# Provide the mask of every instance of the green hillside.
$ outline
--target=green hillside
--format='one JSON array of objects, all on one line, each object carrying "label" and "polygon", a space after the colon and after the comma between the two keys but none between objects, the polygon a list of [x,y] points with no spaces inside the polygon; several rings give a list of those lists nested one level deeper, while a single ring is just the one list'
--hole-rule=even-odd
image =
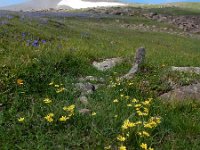
[{"label": "green hillside", "polygon": [[[166,103],[158,98],[161,94],[173,90],[168,81],[172,81],[181,86],[199,82],[200,78],[199,74],[173,72],[169,70],[171,66],[191,66],[198,67],[200,63],[200,44],[198,35],[190,37],[185,35],[170,34],[164,29],[171,28],[177,33],[182,32],[175,26],[165,23],[147,19],[140,15],[130,16],[112,16],[88,14],[84,12],[62,13],[20,12],[16,13],[0,11],[0,150],[15,149],[49,149],[90,150],[117,149],[122,150],[151,149],[162,150],[171,149],[198,150],[200,146],[199,136],[200,130],[200,104],[196,101],[190,100],[179,103],[178,102]],[[82,103],[79,99],[81,93],[74,85],[80,82],[79,78],[88,76],[92,76],[105,79],[91,82],[100,86],[97,90],[87,96],[88,104]],[[145,47],[146,51],[145,61],[138,73],[131,80],[119,80],[120,77],[128,72],[134,60],[135,52],[138,47]],[[119,57],[123,59],[122,63],[105,72],[99,71],[92,66],[92,62],[115,57]],[[162,32],[127,28],[126,24],[130,26],[143,24],[163,29]],[[191,11],[197,13],[199,8],[195,5]],[[79,112],[83,109],[87,109],[85,114]],[[169,12],[165,8],[158,10]],[[181,8],[188,13],[189,5],[186,10]]]}]

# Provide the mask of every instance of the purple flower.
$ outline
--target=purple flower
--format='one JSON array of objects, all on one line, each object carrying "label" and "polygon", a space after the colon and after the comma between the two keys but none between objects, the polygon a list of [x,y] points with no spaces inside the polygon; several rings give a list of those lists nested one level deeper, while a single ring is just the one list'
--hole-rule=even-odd
[{"label": "purple flower", "polygon": [[38,47],[39,45],[39,41],[38,40],[34,40],[32,44],[33,47]]},{"label": "purple flower", "polygon": [[46,43],[46,40],[44,40],[40,41],[44,44]]},{"label": "purple flower", "polygon": [[24,31],[22,34],[23,39],[24,37],[25,39],[26,34]]}]

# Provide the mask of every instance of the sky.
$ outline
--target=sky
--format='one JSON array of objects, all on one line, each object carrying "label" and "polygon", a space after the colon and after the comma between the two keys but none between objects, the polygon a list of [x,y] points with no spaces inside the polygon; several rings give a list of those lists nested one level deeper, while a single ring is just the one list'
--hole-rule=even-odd
[{"label": "sky", "polygon": [[[191,2],[200,2],[200,0],[119,0],[122,1],[128,2],[143,3],[147,3],[152,4],[159,3],[163,3],[178,2],[184,2],[182,1]],[[21,3],[29,0],[0,0],[0,7],[9,5]]]},{"label": "sky", "polygon": [[123,1],[129,2],[142,3],[155,4],[164,3],[179,2],[200,2],[200,0],[120,0]]},{"label": "sky", "polygon": [[29,0],[0,0],[0,7],[14,4],[22,3],[27,1]]}]

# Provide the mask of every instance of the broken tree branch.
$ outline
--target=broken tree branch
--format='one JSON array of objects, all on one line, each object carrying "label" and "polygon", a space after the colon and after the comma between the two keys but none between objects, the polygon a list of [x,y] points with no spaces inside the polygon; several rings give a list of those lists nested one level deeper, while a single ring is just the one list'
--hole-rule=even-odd
[{"label": "broken tree branch", "polygon": [[136,51],[133,65],[132,66],[132,67],[128,73],[122,77],[120,78],[125,79],[129,79],[131,78],[135,75],[136,71],[137,73],[141,65],[144,61],[146,52],[145,48],[141,47],[143,48],[138,48]]}]

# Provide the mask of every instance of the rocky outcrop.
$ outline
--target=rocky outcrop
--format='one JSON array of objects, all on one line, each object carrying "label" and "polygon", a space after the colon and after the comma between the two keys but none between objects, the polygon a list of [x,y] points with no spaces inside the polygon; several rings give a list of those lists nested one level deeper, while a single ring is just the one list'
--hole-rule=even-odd
[{"label": "rocky outcrop", "polygon": [[155,20],[161,22],[166,22],[170,24],[172,24],[183,30],[183,31],[193,33],[200,34],[200,16],[196,15],[197,16],[185,16],[187,15],[179,16],[174,16],[167,14],[159,14],[156,12],[149,12],[149,10],[147,9],[138,8],[128,7],[116,7],[114,8],[104,8],[92,9],[88,9],[87,13],[88,12],[95,14],[104,14],[109,15],[128,16],[142,16],[149,19]]},{"label": "rocky outcrop", "polygon": [[80,91],[82,95],[85,95],[90,94],[94,92],[96,90],[95,85],[92,84],[88,82],[84,83],[76,83],[75,85],[76,89]]},{"label": "rocky outcrop", "polygon": [[164,94],[160,96],[160,99],[167,101],[177,101],[192,100],[200,100],[200,83],[196,84],[193,84],[188,86],[184,86],[179,88],[174,89],[174,90]]},{"label": "rocky outcrop", "polygon": [[153,13],[147,13],[142,15],[149,19],[156,20],[160,22],[165,22],[175,25],[179,28],[187,32],[196,33],[200,33],[200,16],[173,16],[161,14]]},{"label": "rocky outcrop", "polygon": [[122,59],[118,57],[119,58],[114,58],[106,59],[100,62],[95,61],[94,60],[93,65],[97,70],[104,71],[105,71],[112,68],[118,64],[122,62]]}]

